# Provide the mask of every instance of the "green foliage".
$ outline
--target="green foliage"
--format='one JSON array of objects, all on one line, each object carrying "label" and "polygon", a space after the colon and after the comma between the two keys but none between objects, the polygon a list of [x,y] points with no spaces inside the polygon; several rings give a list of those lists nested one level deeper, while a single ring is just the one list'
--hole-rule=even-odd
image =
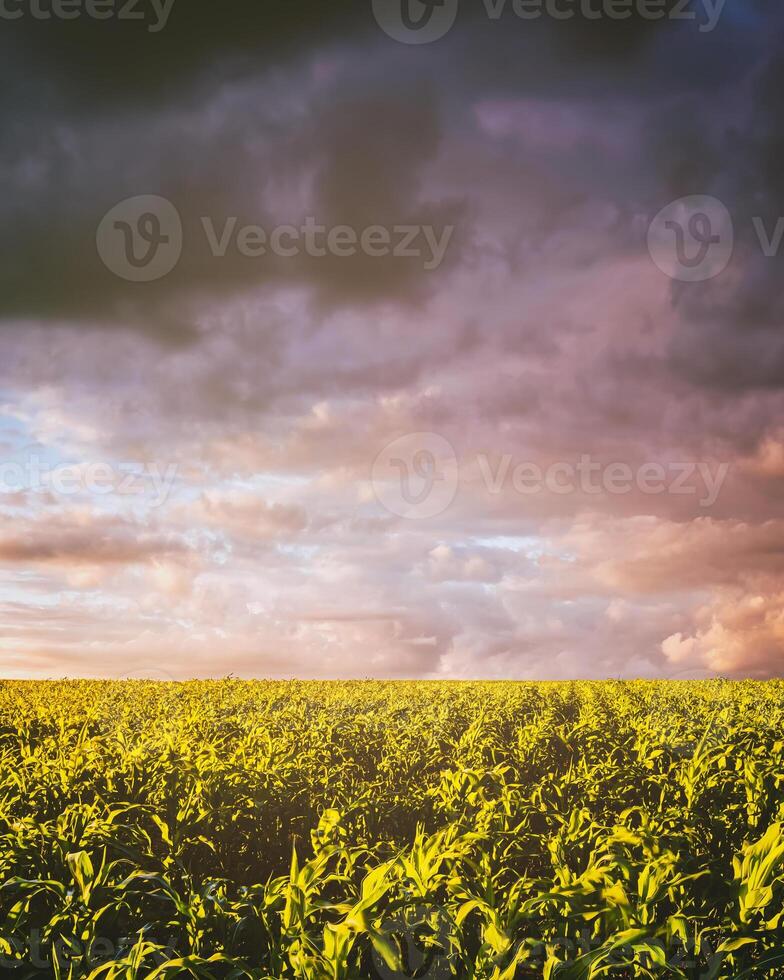
[{"label": "green foliage", "polygon": [[383,980],[415,976],[434,980],[591,980],[598,977],[727,980],[784,976],[784,683],[672,682],[590,683],[290,683],[225,681],[173,684],[146,682],[0,682],[0,973],[1,977],[112,980],[185,977],[266,980]]}]

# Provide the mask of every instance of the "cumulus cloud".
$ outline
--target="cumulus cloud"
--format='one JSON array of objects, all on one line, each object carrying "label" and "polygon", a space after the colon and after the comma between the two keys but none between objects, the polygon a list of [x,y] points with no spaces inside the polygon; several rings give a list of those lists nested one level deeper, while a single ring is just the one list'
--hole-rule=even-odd
[{"label": "cumulus cloud", "polygon": [[189,549],[174,535],[152,531],[124,520],[78,513],[50,518],[43,517],[21,526],[9,527],[0,534],[0,562],[9,564],[74,565],[96,566],[134,564],[186,554]]},{"label": "cumulus cloud", "polygon": [[718,674],[764,678],[779,675],[784,667],[784,592],[766,595],[726,593],[698,612],[695,631],[688,636],[678,632],[666,638],[661,645],[669,663],[675,666],[700,667]]}]

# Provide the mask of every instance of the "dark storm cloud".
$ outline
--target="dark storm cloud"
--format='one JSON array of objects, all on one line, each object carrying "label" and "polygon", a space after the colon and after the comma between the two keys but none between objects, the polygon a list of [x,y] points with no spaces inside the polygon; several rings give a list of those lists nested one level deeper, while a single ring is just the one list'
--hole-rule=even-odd
[{"label": "dark storm cloud", "polygon": [[[2,23],[5,44],[12,50],[24,50],[28,67],[58,80],[55,87],[39,86],[70,115],[88,115],[101,110],[113,115],[121,108],[150,108],[195,93],[194,82],[200,80],[206,87],[217,80],[272,67],[330,40],[346,40],[370,26],[367,6],[354,0],[296,0],[232,0],[224,5],[207,0],[175,0],[162,29],[155,29],[158,19],[147,0],[131,4],[126,0],[117,0],[117,12],[128,6],[128,16],[101,20],[89,16],[43,20],[27,16]],[[145,19],[130,19],[146,12]]]},{"label": "dark storm cloud", "polygon": [[[190,113],[165,108],[151,109],[149,120],[130,113],[111,126],[83,121],[77,126],[55,126],[31,137],[23,148],[7,148],[2,162],[8,185],[16,185],[0,206],[7,257],[0,277],[4,318],[127,324],[173,341],[192,337],[196,303],[268,284],[307,284],[316,297],[331,305],[407,296],[413,301],[430,286],[432,277],[422,275],[422,257],[312,256],[250,258],[239,253],[232,238],[225,257],[215,257],[203,222],[207,218],[218,240],[231,219],[237,231],[249,224],[270,230],[283,223],[299,227],[308,215],[327,228],[347,224],[359,234],[373,225],[384,226],[397,242],[396,226],[432,225],[440,239],[460,214],[460,201],[417,201],[420,170],[435,156],[441,136],[434,95],[412,85],[401,85],[393,96],[370,88],[359,97],[330,87],[337,109],[330,108],[326,95],[303,94],[303,105],[294,110],[296,133],[293,137],[271,111],[269,90],[257,83],[238,89],[232,111],[215,122],[220,106]],[[155,283],[128,283],[115,276],[99,259],[94,236],[103,215],[121,200],[150,192],[165,197],[177,208],[183,223],[183,254],[175,270]],[[264,193],[275,182],[294,198],[298,184],[313,183],[307,203],[296,202],[273,215]],[[373,129],[382,120],[381,134]]]},{"label": "dark storm cloud", "polygon": [[[221,262],[211,254],[201,219],[209,216],[219,234],[230,217],[242,225],[299,224],[310,213],[320,225],[349,224],[360,234],[370,225],[449,224],[460,203],[416,201],[420,170],[439,149],[440,127],[434,97],[415,82],[403,81],[390,92],[378,81],[348,90],[332,80],[328,63],[319,76],[318,53],[346,44],[360,32],[377,33],[368,5],[357,3],[233,3],[227,7],[192,0],[174,5],[165,29],[151,35],[144,23],[81,17],[70,21],[24,18],[0,23],[5,77],[0,104],[4,132],[0,166],[5,191],[0,208],[3,271],[0,275],[0,319],[130,326],[174,343],[193,338],[198,304],[270,283],[306,284],[329,305],[408,296],[414,302],[429,286],[419,258],[378,259],[370,256],[250,260],[231,249]],[[103,266],[96,251],[95,231],[104,213],[123,199],[143,194],[159,194],[172,202],[183,217],[184,255],[174,272],[159,282],[123,283]],[[263,196],[272,181],[315,182],[315,195],[273,219]],[[30,80],[17,99],[7,96],[22,68]]]},{"label": "dark storm cloud", "polygon": [[[368,45],[381,36],[368,0],[296,0],[235,0],[222,6],[207,0],[117,0],[112,6],[117,13],[127,7],[125,15],[102,19],[81,15],[70,19],[24,16],[3,21],[4,46],[9,53],[23,51],[25,64],[37,74],[57,79],[55,86],[33,81],[31,92],[59,104],[70,116],[104,110],[114,115],[120,107],[149,106],[158,101],[199,95],[216,80],[265,70],[333,43],[350,43],[360,38]],[[623,18],[594,17],[591,10],[600,4],[574,4],[574,17],[563,21],[545,15],[534,21],[514,16],[511,2],[462,0],[455,31],[442,45],[468,43],[476,55],[464,64],[468,77],[499,78],[504,85],[531,74],[543,78],[549,74],[542,64],[550,61],[555,75],[559,65],[600,66],[604,71],[636,69],[646,47],[672,24],[667,18],[653,20],[632,9]],[[553,58],[539,57],[532,72],[525,57],[509,60],[497,55],[515,45],[521,54],[529,42]],[[670,14],[683,6],[682,0],[663,0],[661,13]],[[30,2],[15,0],[10,9],[27,11]],[[419,59],[430,58],[433,49],[426,50]],[[38,0],[45,11],[51,4]]]},{"label": "dark storm cloud", "polygon": [[732,216],[735,238],[734,256],[726,273],[702,284],[681,284],[673,287],[673,302],[681,323],[672,345],[672,362],[679,375],[697,384],[732,392],[784,387],[784,278],[781,273],[784,251],[776,237],[784,218],[784,103],[780,97],[784,80],[784,58],[778,53],[784,33],[781,29],[772,32],[769,50],[749,78],[749,91],[742,119],[729,119],[717,133],[715,116],[713,139],[695,127],[692,140],[668,140],[671,169],[680,173],[676,194],[709,193],[723,202]]},{"label": "dark storm cloud", "polygon": [[[723,24],[711,35],[699,35],[695,26],[633,16],[626,20],[590,19],[520,21],[509,9],[493,21],[483,3],[462,4],[456,28],[446,39],[423,50],[400,45],[382,35],[367,3],[261,3],[245,0],[222,8],[202,0],[175,3],[164,29],[150,34],[148,23],[80,17],[71,21],[22,19],[2,24],[6,80],[24,64],[32,78],[18,102],[6,96],[0,104],[5,135],[0,164],[6,190],[0,211],[4,260],[0,281],[0,315],[3,319],[120,324],[175,342],[192,339],[199,304],[267,284],[305,284],[326,308],[404,298],[412,303],[430,294],[435,276],[423,276],[420,260],[335,257],[249,260],[232,252],[219,262],[209,253],[200,218],[211,215],[219,231],[228,217],[267,227],[274,223],[264,191],[282,181],[312,183],[307,209],[320,223],[361,228],[377,224],[459,225],[445,268],[457,261],[471,228],[463,201],[423,191],[424,174],[439,154],[445,129],[478,98],[569,94],[610,113],[620,100],[644,105],[663,92],[677,93],[651,144],[649,165],[663,186],[685,185],[707,168],[699,122],[690,133],[693,106],[676,95],[725,83],[730,73],[749,70],[750,48],[743,35]],[[96,255],[95,230],[104,212],[125,198],[150,192],[170,199],[183,217],[185,249],[177,269],[157,283],[128,284],[111,275]],[[345,77],[331,78],[329,65],[314,84],[314,64],[343,52],[351,63]],[[608,198],[623,184],[622,174],[605,174]],[[298,224],[306,215],[292,206],[282,223]],[[385,64],[376,72],[371,61],[376,50]]]}]

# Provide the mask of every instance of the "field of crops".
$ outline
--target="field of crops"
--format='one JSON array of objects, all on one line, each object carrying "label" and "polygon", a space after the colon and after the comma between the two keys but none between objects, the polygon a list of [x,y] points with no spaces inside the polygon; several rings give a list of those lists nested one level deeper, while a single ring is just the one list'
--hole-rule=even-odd
[{"label": "field of crops", "polygon": [[292,683],[227,681],[178,684],[142,682],[0,682],[0,974],[4,977],[231,977],[330,980],[415,977],[496,980],[535,977],[582,980],[600,976],[713,978],[784,977],[784,682],[733,684],[725,681],[544,684]]}]

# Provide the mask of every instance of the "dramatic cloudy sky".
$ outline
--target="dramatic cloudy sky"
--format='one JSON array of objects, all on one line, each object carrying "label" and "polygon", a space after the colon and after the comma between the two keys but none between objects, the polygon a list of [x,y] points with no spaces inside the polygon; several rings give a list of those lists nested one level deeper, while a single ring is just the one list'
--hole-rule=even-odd
[{"label": "dramatic cloudy sky", "polygon": [[[21,17],[0,20],[2,142],[0,216],[0,676],[222,676],[537,678],[780,674],[784,658],[784,288],[776,222],[784,212],[784,14],[779,0],[727,0],[712,30],[708,6],[667,3],[671,18],[518,18],[510,5],[493,20],[479,0],[463,0],[453,27],[433,43],[408,44],[392,38],[395,5],[314,0],[176,0],[164,27],[148,1],[142,21],[39,19],[23,1],[8,4]],[[302,227],[307,218],[324,228],[423,227],[446,247],[436,262],[421,230],[411,255],[240,255],[235,233],[246,225]],[[124,233],[168,234],[177,265],[149,282],[122,278]],[[676,205],[664,215],[684,228],[686,253],[696,255],[708,218],[712,277],[667,274],[670,225],[650,221],[671,202],[697,195],[717,200]],[[211,253],[205,222],[218,239],[229,226],[224,256]],[[731,217],[735,249],[723,255],[728,231],[719,200]]]}]

